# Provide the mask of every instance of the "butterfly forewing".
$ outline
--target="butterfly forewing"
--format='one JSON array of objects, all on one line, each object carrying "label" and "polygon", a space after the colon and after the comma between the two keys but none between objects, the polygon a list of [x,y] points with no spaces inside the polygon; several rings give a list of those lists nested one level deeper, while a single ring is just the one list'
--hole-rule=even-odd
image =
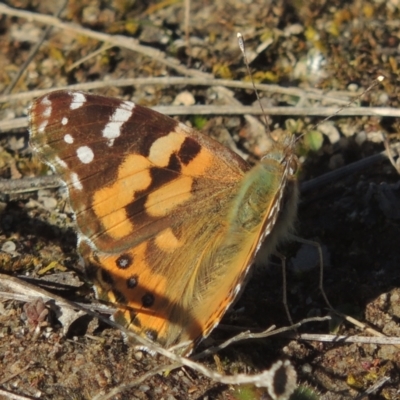
[{"label": "butterfly forewing", "polygon": [[[209,140],[204,144],[204,137],[166,116],[143,107],[116,99],[75,92],[58,91],[38,99],[31,107],[31,143],[40,156],[60,175],[70,188],[71,200],[82,234],[92,241],[97,248],[116,251],[130,245],[126,237],[132,226],[130,219],[137,218],[136,237],[143,225],[150,225],[144,204],[148,199],[148,209],[156,206],[145,196],[161,187],[173,186],[163,191],[172,192],[174,196],[185,196],[178,191],[188,191],[184,181],[176,181],[182,175],[205,176],[205,169],[212,180],[239,180],[243,170],[248,168],[240,157],[235,157],[217,142]],[[234,163],[219,163],[218,168],[213,168],[213,156],[216,152],[223,158],[236,159]],[[79,223],[82,214],[85,224]]]},{"label": "butterfly forewing", "polygon": [[209,333],[238,293],[247,271],[264,237],[272,244],[275,240],[274,229],[280,225],[279,212],[283,204],[292,204],[296,192],[289,188],[294,179],[289,167],[292,155],[287,146],[276,144],[274,148],[278,155],[251,169],[244,160],[217,142],[168,117],[130,102],[78,92],[58,91],[37,99],[30,110],[31,143],[42,159],[50,165],[67,184],[71,204],[78,226],[79,249],[96,284],[99,297],[120,304],[116,319],[136,332],[168,346],[197,340]]}]

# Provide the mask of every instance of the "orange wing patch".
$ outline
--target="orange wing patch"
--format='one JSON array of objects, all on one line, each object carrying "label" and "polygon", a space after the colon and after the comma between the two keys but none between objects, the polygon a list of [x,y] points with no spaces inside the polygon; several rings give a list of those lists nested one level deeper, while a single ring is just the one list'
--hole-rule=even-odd
[{"label": "orange wing patch", "polygon": [[125,207],[132,202],[135,192],[143,191],[149,187],[151,183],[151,178],[149,168],[151,164],[146,158],[140,155],[131,155],[126,158],[118,170],[118,175],[117,180],[107,187],[101,189],[94,193],[92,206],[95,213],[101,222],[108,235],[115,239],[120,239],[129,235],[134,229],[132,221],[128,220],[126,216]]},{"label": "orange wing patch", "polygon": [[[96,191],[93,196],[92,208],[110,239],[123,240],[133,233],[138,226],[135,219],[144,213],[153,218],[158,218],[170,215],[172,211],[187,202],[191,197],[192,186],[195,178],[204,175],[217,159],[213,156],[209,150],[200,146],[192,140],[183,132],[172,132],[155,141],[150,148],[149,158],[136,154],[126,156],[118,169],[118,176],[111,184]],[[188,148],[192,149],[190,154]]]},{"label": "orange wing patch", "polygon": [[176,250],[181,247],[182,247],[183,243],[183,241],[178,239],[174,233],[173,232],[171,228],[167,228],[157,235],[155,239],[155,242],[159,249],[165,252],[170,253]]}]

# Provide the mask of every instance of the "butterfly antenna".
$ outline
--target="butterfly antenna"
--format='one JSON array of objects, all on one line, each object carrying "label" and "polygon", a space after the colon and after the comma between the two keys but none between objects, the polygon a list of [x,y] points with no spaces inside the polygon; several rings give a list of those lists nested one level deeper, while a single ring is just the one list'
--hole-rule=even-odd
[{"label": "butterfly antenna", "polygon": [[248,74],[251,80],[252,85],[263,114],[268,135],[269,137],[270,135],[271,138],[269,125],[267,120],[267,116],[262,104],[258,91],[256,88],[250,69],[248,60],[246,55],[245,50],[244,40],[242,35],[239,31],[237,34],[238,44],[243,56],[244,61],[247,71]]},{"label": "butterfly antenna", "polygon": [[[331,115],[318,122],[318,123],[313,126],[310,130],[314,130],[315,129],[320,125],[338,115],[342,110],[347,108],[349,107],[361,98],[367,93],[369,92],[383,81],[386,78],[382,75],[380,75],[374,80],[368,88],[367,88],[360,94],[354,99],[349,102],[343,106],[339,108]],[[298,136],[296,141],[299,141],[302,137],[306,135],[307,132],[304,133]]]}]

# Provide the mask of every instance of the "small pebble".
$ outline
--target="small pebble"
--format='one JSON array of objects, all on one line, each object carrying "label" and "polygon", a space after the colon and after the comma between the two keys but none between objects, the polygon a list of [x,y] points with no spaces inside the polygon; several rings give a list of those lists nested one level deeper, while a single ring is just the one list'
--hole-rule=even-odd
[{"label": "small pebble", "polygon": [[318,126],[318,130],[323,134],[328,137],[329,140],[331,144],[335,144],[339,142],[340,138],[340,134],[338,130],[335,126],[333,122],[327,122],[323,123]]},{"label": "small pebble", "polygon": [[48,210],[55,209],[57,205],[57,201],[56,199],[52,197],[47,197],[49,198],[43,198],[42,201],[43,206]]},{"label": "small pebble", "polygon": [[378,105],[387,105],[390,99],[388,94],[387,93],[384,93],[380,94],[380,95],[378,99]]},{"label": "small pebble", "polygon": [[172,105],[183,105],[187,106],[194,105],[195,103],[195,99],[193,95],[189,92],[187,91],[186,91],[179,93],[175,98]]},{"label": "small pebble", "polygon": [[354,83],[350,83],[347,87],[348,90],[352,92],[356,92],[357,91],[359,87],[358,85]]},{"label": "small pebble", "polygon": [[85,23],[89,24],[93,24],[97,22],[99,18],[100,11],[98,7],[94,5],[92,5],[84,8],[82,12],[82,21]]},{"label": "small pebble", "polygon": [[309,375],[312,373],[312,366],[310,364],[306,363],[307,364],[303,364],[302,368],[301,366],[302,373]]},{"label": "small pebble", "polygon": [[367,135],[365,131],[360,131],[360,132],[356,134],[355,140],[358,145],[361,146],[367,139]]},{"label": "small pebble", "polygon": [[13,242],[11,241],[7,241],[2,245],[1,250],[6,253],[13,254],[16,250],[16,244]]},{"label": "small pebble", "polygon": [[44,207],[48,210],[55,209],[57,205],[57,201],[53,196],[52,192],[48,190],[42,189],[38,191],[38,201],[42,203]]},{"label": "small pebble", "polygon": [[304,32],[304,27],[302,24],[296,23],[290,25],[284,29],[284,35],[288,37],[289,36],[294,35],[298,35]]}]

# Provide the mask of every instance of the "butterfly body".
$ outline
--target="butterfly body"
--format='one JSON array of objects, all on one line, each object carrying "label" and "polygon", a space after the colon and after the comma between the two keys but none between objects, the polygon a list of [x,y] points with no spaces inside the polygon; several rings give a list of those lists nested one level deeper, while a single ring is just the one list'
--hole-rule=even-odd
[{"label": "butterfly body", "polygon": [[33,104],[30,111],[31,143],[38,154],[66,183],[77,224],[79,252],[84,260],[89,275],[94,281],[99,299],[115,302],[119,308],[114,319],[142,336],[156,341],[167,348],[184,343],[182,353],[188,353],[196,342],[210,333],[243,287],[246,275],[262,243],[266,243],[268,254],[272,251],[277,241],[292,224],[296,212],[297,188],[294,171],[296,160],[292,152],[292,142],[285,139],[272,145],[272,149],[253,169],[240,157],[214,140],[168,117],[130,102],[79,92],[58,91],[39,98]]}]

